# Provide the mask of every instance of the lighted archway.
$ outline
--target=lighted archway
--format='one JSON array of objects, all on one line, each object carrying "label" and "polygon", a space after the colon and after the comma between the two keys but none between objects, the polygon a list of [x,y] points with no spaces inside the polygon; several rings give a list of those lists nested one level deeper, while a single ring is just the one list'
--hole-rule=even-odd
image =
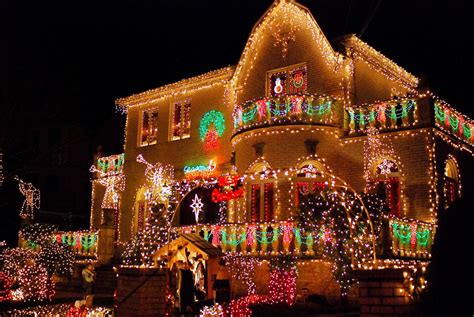
[{"label": "lighted archway", "polygon": [[392,215],[397,216],[401,216],[404,209],[403,198],[403,185],[404,187],[401,164],[397,160],[390,157],[385,157],[374,161],[370,169],[370,178],[367,185],[369,191],[374,191],[384,197]]},{"label": "lighted archway", "polygon": [[460,178],[459,167],[455,158],[450,153],[445,161],[444,174],[444,192],[446,208],[447,207],[452,204],[455,200],[461,196],[461,183]]}]

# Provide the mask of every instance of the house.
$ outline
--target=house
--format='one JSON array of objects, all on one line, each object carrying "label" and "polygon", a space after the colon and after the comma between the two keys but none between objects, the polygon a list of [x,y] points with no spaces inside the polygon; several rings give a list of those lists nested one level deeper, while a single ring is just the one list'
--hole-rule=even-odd
[{"label": "house", "polygon": [[[331,228],[327,226],[320,232],[303,230],[299,216],[304,196],[331,189],[354,202],[365,192],[378,191],[387,206],[382,230],[388,240],[384,242],[366,209],[351,204],[346,215],[349,226],[363,228],[360,237],[351,228],[350,241],[363,237],[366,250],[352,251],[352,266],[364,269],[428,263],[438,217],[448,211],[449,205],[464,193],[464,188],[472,188],[473,121],[431,92],[420,87],[419,79],[354,35],[342,37],[337,48],[331,45],[309,10],[292,0],[275,1],[255,25],[237,64],[117,100],[117,104],[126,116],[124,154],[100,158],[94,171],[90,230],[98,230],[106,217],[115,229],[115,257],[119,257],[125,245],[139,233],[146,230],[156,203],[163,204],[166,211],[163,226],[170,237],[171,232],[184,234],[197,233],[226,253],[257,257],[267,264],[258,266],[255,280],[257,291],[265,292],[269,281],[268,266],[277,256],[288,255],[296,257],[299,274],[296,280],[297,293],[304,289],[318,294],[338,296],[341,291],[333,276],[331,264],[322,257],[321,245],[326,235],[331,236]],[[241,284],[234,289],[236,293],[246,293]]]}]

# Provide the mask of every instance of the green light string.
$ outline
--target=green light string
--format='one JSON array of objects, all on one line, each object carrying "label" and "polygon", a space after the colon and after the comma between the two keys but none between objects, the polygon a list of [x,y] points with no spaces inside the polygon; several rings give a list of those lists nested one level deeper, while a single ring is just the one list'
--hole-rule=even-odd
[{"label": "green light string", "polygon": [[34,250],[38,247],[38,244],[29,240],[27,242],[27,247]]},{"label": "green light string", "polygon": [[430,233],[431,233],[429,229],[424,229],[424,230],[416,232],[417,241],[417,245],[424,247],[426,247],[428,243],[430,237]]},{"label": "green light string", "polygon": [[354,121],[362,122],[371,121],[371,122],[375,121],[375,118],[378,117],[381,111],[385,112],[386,116],[388,116],[393,120],[402,119],[408,116],[408,114],[414,110],[415,104],[414,100],[410,100],[402,105],[401,109],[397,109],[396,105],[391,105],[384,110],[370,110],[369,113],[364,113],[362,109],[360,109],[360,113],[357,114],[352,111],[349,111],[350,118],[354,117]]},{"label": "green light string", "polygon": [[66,244],[70,246],[75,246],[76,244],[76,238],[75,236],[71,236],[63,235],[62,238],[62,244]]},{"label": "green light string", "polygon": [[81,246],[86,250],[93,246],[97,239],[96,233],[91,235],[85,235],[81,237]]},{"label": "green light string", "polygon": [[200,137],[203,142],[205,138],[211,124],[215,124],[214,125],[219,137],[221,137],[225,129],[225,118],[221,111],[211,110],[207,112],[206,112],[202,118],[200,122],[199,130],[200,132]]},{"label": "green light string", "polygon": [[471,131],[472,129],[470,125],[471,124],[465,123],[461,126],[463,126],[463,133],[467,140],[471,139]]},{"label": "green light string", "polygon": [[[256,240],[262,244],[270,244],[276,241],[283,231],[282,230],[278,228],[274,228],[275,229],[271,232],[270,233],[266,231],[260,231],[260,233],[258,233],[256,232],[255,236]],[[268,239],[268,235],[270,234],[272,235],[272,239],[270,240]]]},{"label": "green light string", "polygon": [[225,242],[224,243],[235,247],[235,246],[239,245],[245,241],[247,236],[246,232],[241,233],[241,235],[240,239],[237,239],[237,234],[235,233],[230,234],[230,240],[228,239],[227,234],[225,230],[221,230],[221,240]]},{"label": "green light string", "polygon": [[[322,116],[331,112],[332,101],[328,101],[320,105],[314,105],[306,99],[301,100],[295,99],[296,100],[289,99],[291,100],[281,102],[274,100],[269,100],[265,103],[267,112],[267,116],[266,120],[269,120],[275,117],[285,117],[293,113],[296,114],[294,109],[297,109],[297,104],[300,103],[301,113],[304,113],[309,116],[317,115]],[[252,102],[242,113],[241,119],[234,115],[234,127],[238,127],[240,119],[244,125],[255,121],[258,110],[258,106],[257,102]]]},{"label": "green light string", "polygon": [[450,115],[449,117],[449,121],[451,126],[455,132],[457,132],[459,127],[459,118],[455,115]]},{"label": "green light string", "polygon": [[[393,229],[393,233],[396,239],[397,238],[403,244],[408,245],[410,242],[411,235],[410,228],[407,224],[407,226],[404,225],[400,225],[396,223],[393,223],[392,225]],[[403,231],[407,233],[403,234]]]},{"label": "green light string", "polygon": [[435,105],[435,113],[436,117],[440,122],[444,123],[445,119],[445,112],[442,110],[443,109],[436,104]]}]

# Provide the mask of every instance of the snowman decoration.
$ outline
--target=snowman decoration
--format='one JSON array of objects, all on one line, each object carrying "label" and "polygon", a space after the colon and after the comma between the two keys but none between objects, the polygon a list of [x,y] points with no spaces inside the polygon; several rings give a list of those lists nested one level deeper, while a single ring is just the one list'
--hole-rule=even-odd
[{"label": "snowman decoration", "polygon": [[277,94],[281,94],[283,90],[283,87],[281,83],[281,78],[276,78],[275,81],[274,92]]}]

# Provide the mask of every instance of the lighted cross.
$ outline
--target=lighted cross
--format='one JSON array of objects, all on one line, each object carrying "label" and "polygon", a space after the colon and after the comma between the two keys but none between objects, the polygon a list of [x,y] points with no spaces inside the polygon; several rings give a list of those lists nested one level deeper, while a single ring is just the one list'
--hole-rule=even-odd
[{"label": "lighted cross", "polygon": [[198,223],[198,221],[199,215],[202,210],[202,208],[204,205],[201,200],[197,194],[195,194],[195,196],[190,206],[193,210],[193,212],[195,216],[196,223]]}]

